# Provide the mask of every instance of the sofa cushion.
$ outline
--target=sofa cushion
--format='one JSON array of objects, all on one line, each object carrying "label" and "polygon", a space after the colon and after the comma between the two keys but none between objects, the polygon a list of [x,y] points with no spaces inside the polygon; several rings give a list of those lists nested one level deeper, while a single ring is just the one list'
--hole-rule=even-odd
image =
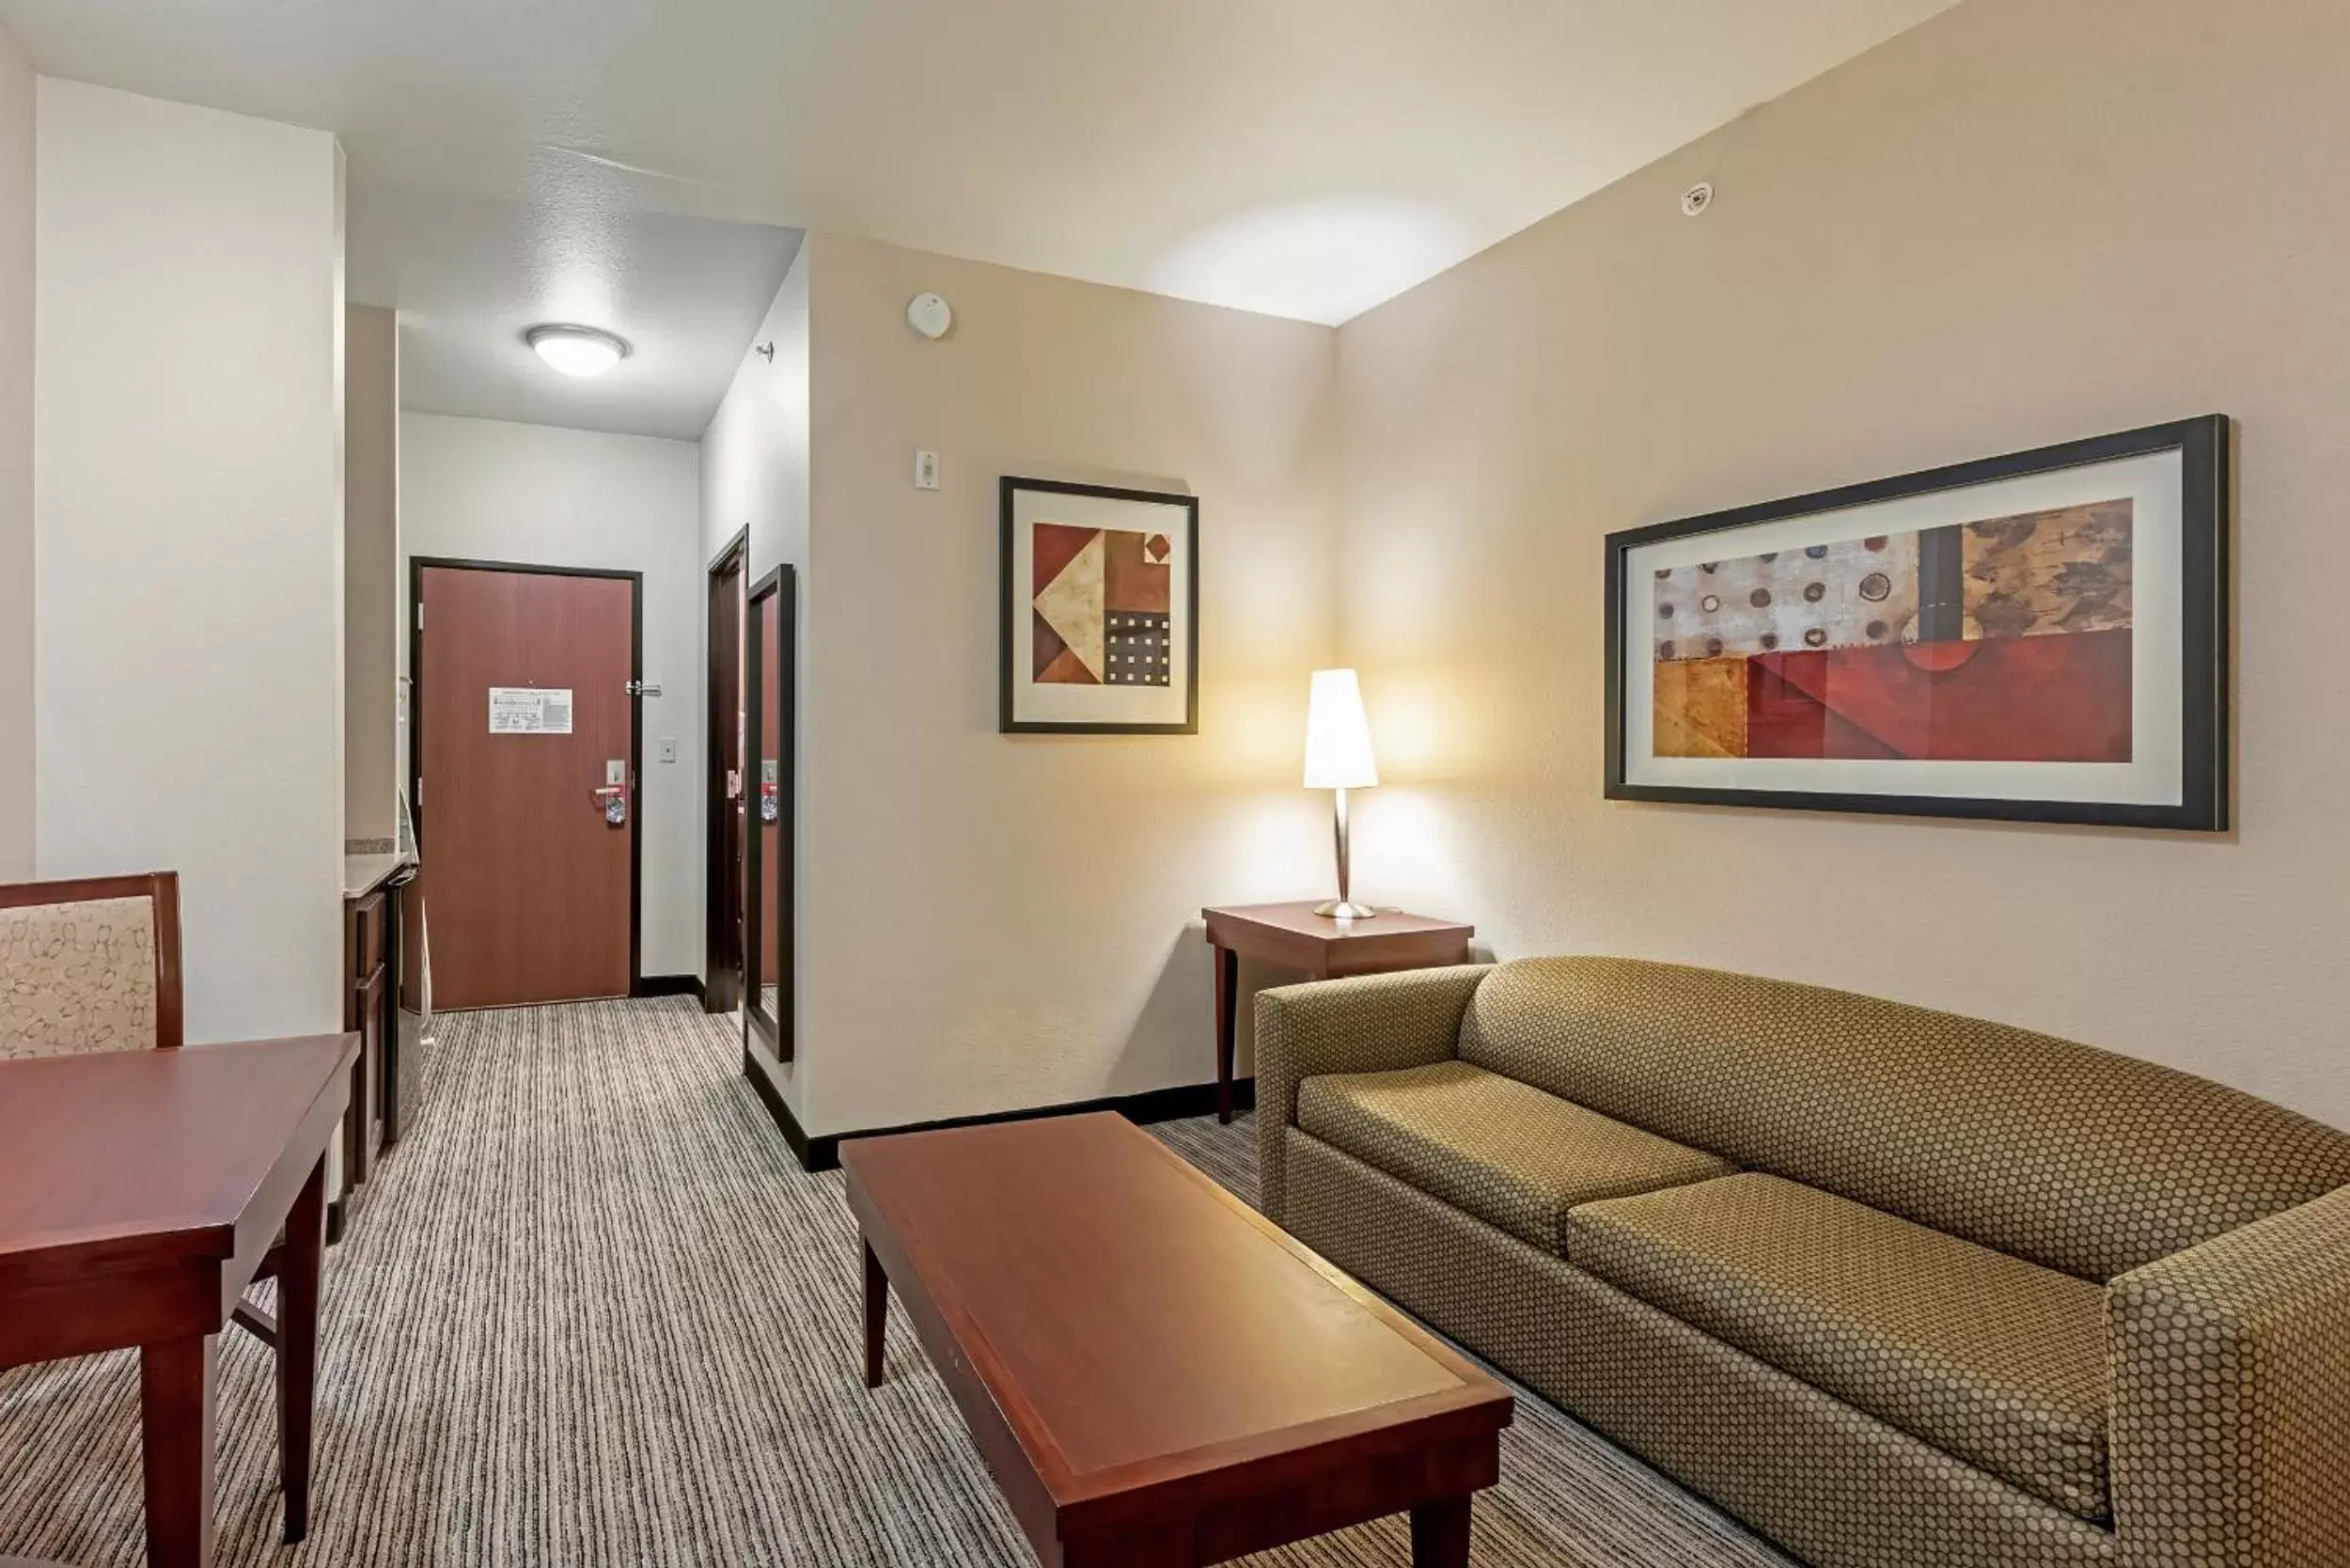
[{"label": "sofa cushion", "polygon": [[1398,1071],[1308,1078],[1299,1090],[1297,1125],[1321,1139],[1549,1252],[1561,1250],[1567,1211],[1579,1203],[1724,1175],[1735,1168],[1713,1155],[1691,1151],[1505,1077],[1456,1061]]},{"label": "sofa cushion", "polygon": [[1748,1172],[1664,1192],[1578,1206],[1569,1217],[1568,1260],[1644,1301],[1881,1419],[2085,1519],[2108,1514],[2106,1459],[2107,1356],[2104,1292],[2092,1284],[1779,1178]]},{"label": "sofa cushion", "polygon": [[2201,1077],[2022,1029],[1830,990],[1670,964],[1590,957],[1512,960],[1485,976],[1463,1023],[1459,1058],[1750,1169],[1779,1175],[2097,1283],[2350,1184],[2350,1135]]}]

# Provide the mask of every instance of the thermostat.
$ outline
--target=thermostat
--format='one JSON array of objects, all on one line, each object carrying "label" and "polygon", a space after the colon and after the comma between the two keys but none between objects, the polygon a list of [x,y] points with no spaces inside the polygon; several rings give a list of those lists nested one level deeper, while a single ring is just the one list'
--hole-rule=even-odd
[{"label": "thermostat", "polygon": [[933,340],[941,337],[951,328],[953,318],[949,304],[938,293],[926,291],[914,297],[907,306],[906,316],[909,325],[922,337]]}]

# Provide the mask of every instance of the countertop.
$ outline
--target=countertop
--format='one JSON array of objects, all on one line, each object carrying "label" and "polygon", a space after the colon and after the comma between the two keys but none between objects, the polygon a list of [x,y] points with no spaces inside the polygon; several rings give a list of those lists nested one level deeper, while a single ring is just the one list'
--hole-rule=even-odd
[{"label": "countertop", "polygon": [[363,897],[372,892],[399,870],[412,862],[413,856],[395,853],[345,855],[343,894],[346,899]]}]

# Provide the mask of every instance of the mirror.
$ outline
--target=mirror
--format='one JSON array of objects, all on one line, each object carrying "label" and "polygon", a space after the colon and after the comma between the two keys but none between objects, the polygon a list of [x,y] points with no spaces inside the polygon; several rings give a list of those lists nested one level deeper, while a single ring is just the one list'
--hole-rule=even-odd
[{"label": "mirror", "polygon": [[795,681],[795,573],[787,565],[760,579],[750,593],[746,646],[745,737],[747,815],[745,855],[745,1027],[765,1039],[782,1062],[793,1059],[792,997]]}]

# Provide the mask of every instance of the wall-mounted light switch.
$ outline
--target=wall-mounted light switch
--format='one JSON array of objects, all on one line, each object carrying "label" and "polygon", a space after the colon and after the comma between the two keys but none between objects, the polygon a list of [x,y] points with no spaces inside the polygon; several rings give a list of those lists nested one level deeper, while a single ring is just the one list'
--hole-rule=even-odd
[{"label": "wall-mounted light switch", "polygon": [[926,450],[917,450],[915,455],[914,467],[914,484],[916,489],[934,492],[940,488],[939,461],[936,452]]},{"label": "wall-mounted light switch", "polygon": [[659,743],[659,761],[666,763],[675,763],[678,756],[678,743],[675,737],[663,737]]}]

